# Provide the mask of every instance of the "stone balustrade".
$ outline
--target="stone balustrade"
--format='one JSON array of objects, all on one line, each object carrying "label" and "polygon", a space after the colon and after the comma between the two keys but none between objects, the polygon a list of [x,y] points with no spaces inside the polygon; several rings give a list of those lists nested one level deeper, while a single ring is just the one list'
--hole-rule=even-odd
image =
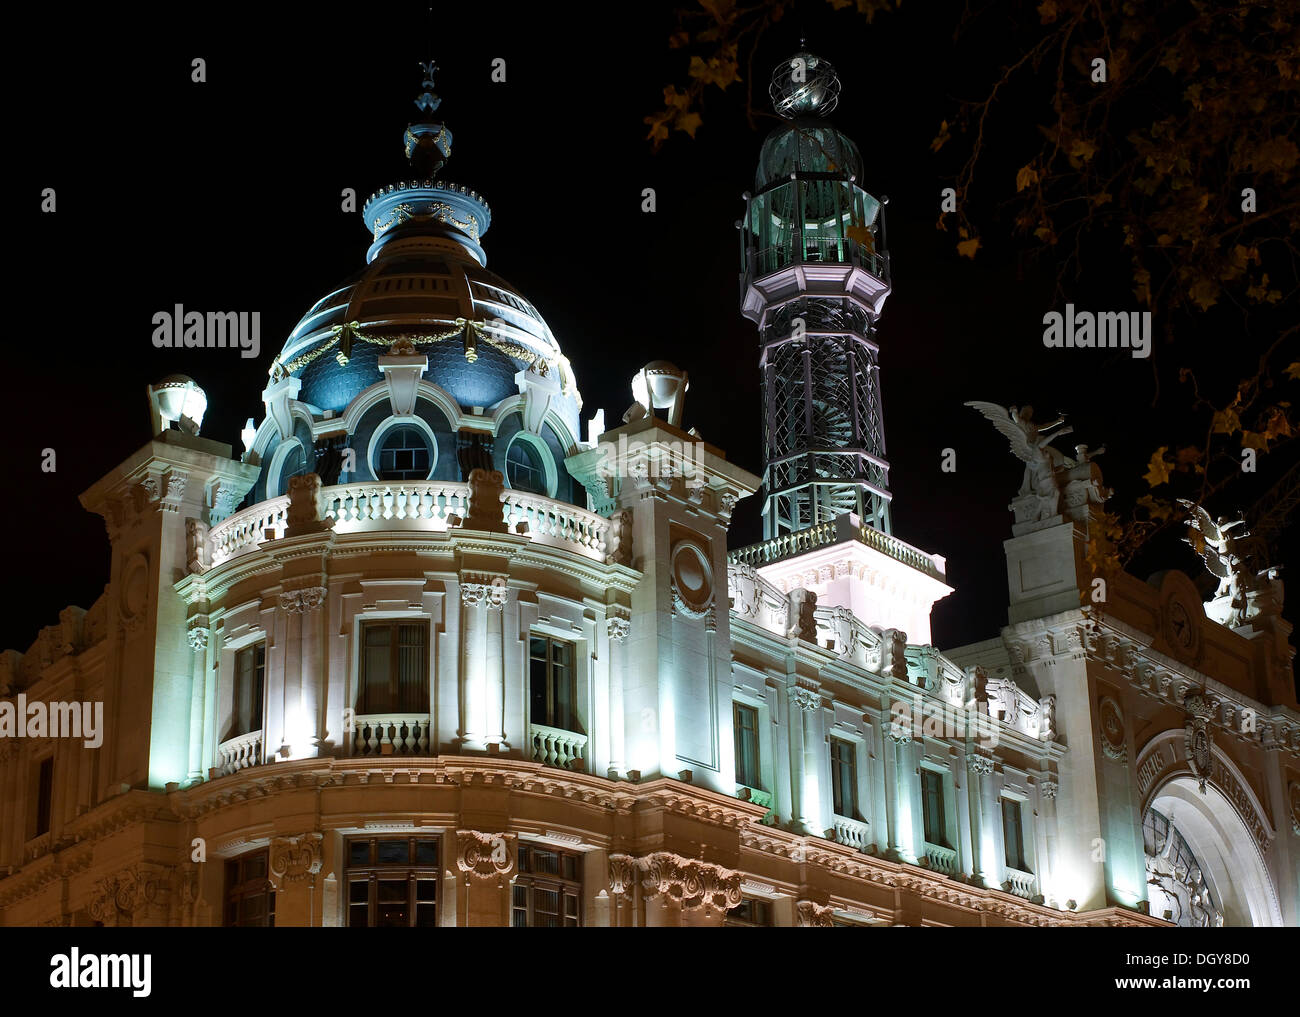
[{"label": "stone balustrade", "polygon": [[287,496],[281,496],[257,504],[234,514],[212,528],[209,535],[210,545],[210,562],[215,566],[237,556],[252,550],[265,539],[268,530],[273,531],[276,538],[282,536],[287,523],[289,500]]},{"label": "stone balustrade", "polygon": [[865,851],[869,843],[869,829],[867,823],[857,820],[833,814],[832,821],[833,839],[838,843],[848,846],[860,851]]},{"label": "stone balustrade", "polygon": [[[332,521],[336,533],[395,530],[446,532],[456,516],[462,526],[470,511],[470,484],[436,481],[413,482],[367,482],[321,487],[322,518]],[[610,525],[608,520],[582,508],[545,497],[507,489],[500,491],[502,517],[511,533],[526,535],[531,541],[568,550],[598,562],[605,562]],[[216,566],[255,549],[271,530],[274,539],[284,536],[290,499],[286,496],[265,501],[239,512],[213,527],[209,535],[211,565]]]},{"label": "stone balustrade", "polygon": [[353,718],[352,756],[397,755],[426,756],[430,754],[430,718],[428,714],[387,714],[383,715],[361,715]]},{"label": "stone balustrade", "polygon": [[925,845],[927,864],[931,870],[948,876],[952,876],[958,874],[958,859],[957,850],[933,844],[927,841]]},{"label": "stone balustrade", "polygon": [[1037,893],[1036,877],[1031,873],[1007,867],[1004,870],[1005,879],[1003,883],[1003,890],[1026,900],[1032,900]]},{"label": "stone balustrade", "polygon": [[513,490],[507,489],[502,492],[506,524],[511,532],[521,532],[521,523],[526,527],[525,533],[535,542],[568,548],[598,561],[604,561],[610,524],[609,520],[581,508],[551,499]]},{"label": "stone balustrade", "polygon": [[532,759],[543,764],[568,770],[584,770],[584,754],[588,739],[586,735],[570,731],[532,723],[530,727],[532,747]]},{"label": "stone balustrade", "polygon": [[335,532],[347,532],[369,528],[382,528],[382,524],[405,521],[414,524],[412,528],[446,530],[448,516],[455,515],[463,519],[468,512],[469,484],[432,481],[396,483],[356,483],[322,488],[325,518],[335,519]]},{"label": "stone balustrade", "polygon": [[229,775],[249,767],[260,765],[263,761],[263,731],[259,730],[229,739],[218,746],[217,754],[218,764],[216,768],[221,776]]}]

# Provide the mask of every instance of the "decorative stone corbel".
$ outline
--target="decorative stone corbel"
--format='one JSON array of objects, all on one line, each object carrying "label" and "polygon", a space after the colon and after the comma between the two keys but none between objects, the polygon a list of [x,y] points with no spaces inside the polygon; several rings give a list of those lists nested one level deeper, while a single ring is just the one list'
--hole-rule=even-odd
[{"label": "decorative stone corbel", "polygon": [[607,633],[610,640],[617,642],[625,642],[630,634],[630,612],[623,608],[612,607],[607,618]]},{"label": "decorative stone corbel", "polygon": [[457,868],[469,879],[487,880],[494,878],[510,879],[515,875],[517,858],[516,843],[517,839],[514,834],[488,834],[473,830],[457,830]]},{"label": "decorative stone corbel", "polygon": [[418,352],[410,340],[399,339],[390,346],[386,354],[378,357],[378,369],[385,376],[392,413],[396,416],[410,416],[414,410],[420,381],[428,367],[428,358]]},{"label": "decorative stone corbel", "polygon": [[906,633],[897,629],[885,629],[882,633],[883,657],[882,664],[885,673],[897,679],[906,681],[908,677],[907,663],[906,659],[907,637]]},{"label": "decorative stone corbel", "polygon": [[631,567],[633,561],[632,548],[632,511],[624,509],[612,514],[609,518],[610,524],[609,529],[607,562]]},{"label": "decorative stone corbel", "polygon": [[202,574],[210,564],[208,548],[209,527],[196,518],[187,518],[186,523],[187,553],[187,572],[191,574]]},{"label": "decorative stone corbel", "polygon": [[279,603],[281,608],[289,613],[307,613],[319,609],[324,602],[328,592],[325,587],[317,586],[310,586],[285,591],[279,594]]},{"label": "decorative stone corbel", "polygon": [[277,891],[285,885],[300,882],[318,874],[322,865],[322,847],[323,835],[319,832],[309,832],[297,836],[272,838],[270,849],[269,880]]},{"label": "decorative stone corbel", "polygon": [[637,861],[643,873],[641,882],[644,894],[650,899],[662,894],[687,911],[708,908],[725,912],[739,905],[742,899],[741,874],[714,864],[685,858],[668,852],[654,852]]},{"label": "decorative stone corbel", "polygon": [[796,904],[797,927],[833,927],[832,917],[835,909],[829,905],[823,905],[810,900],[799,900]]},{"label": "decorative stone corbel", "polygon": [[289,438],[293,432],[293,418],[289,403],[296,399],[302,384],[301,380],[287,375],[278,380],[272,380],[262,394],[268,417],[271,419],[281,440]]},{"label": "decorative stone corbel", "polygon": [[609,889],[612,894],[621,895],[629,893],[634,887],[636,880],[638,868],[636,859],[626,854],[610,854],[609,859]]},{"label": "decorative stone corbel", "polygon": [[561,383],[558,371],[551,371],[543,360],[538,360],[527,369],[517,373],[514,378],[520,393],[524,396],[523,417],[524,428],[531,433],[540,435],[546,414],[553,402],[561,393]]}]

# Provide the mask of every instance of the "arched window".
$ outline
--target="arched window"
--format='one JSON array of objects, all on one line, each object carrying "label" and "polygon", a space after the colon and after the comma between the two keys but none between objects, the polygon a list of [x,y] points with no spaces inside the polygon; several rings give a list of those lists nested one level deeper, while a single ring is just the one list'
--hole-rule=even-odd
[{"label": "arched window", "polygon": [[511,443],[507,450],[505,462],[507,482],[512,489],[545,496],[549,495],[550,488],[548,471],[543,450],[530,439],[519,434]]},{"label": "arched window", "polygon": [[273,465],[274,491],[279,495],[288,495],[290,478],[302,475],[311,471],[308,454],[301,441],[296,438],[291,438],[274,452]]},{"label": "arched window", "polygon": [[434,456],[432,444],[428,435],[420,428],[411,424],[400,424],[391,428],[384,433],[377,449],[373,463],[375,476],[379,479],[400,481],[428,479],[432,471]]}]

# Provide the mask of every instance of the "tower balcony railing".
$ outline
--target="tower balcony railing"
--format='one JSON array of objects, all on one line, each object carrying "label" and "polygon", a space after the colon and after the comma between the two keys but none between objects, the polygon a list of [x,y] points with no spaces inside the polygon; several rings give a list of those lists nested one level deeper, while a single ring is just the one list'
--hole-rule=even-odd
[{"label": "tower balcony railing", "polygon": [[[336,533],[394,530],[444,532],[468,516],[470,508],[470,485],[463,483],[424,481],[420,482],[363,482],[322,487],[323,517],[334,520]],[[604,563],[610,526],[609,520],[585,509],[550,498],[507,489],[501,493],[502,517],[510,532],[528,537],[531,541],[571,551],[595,561]],[[255,550],[261,542],[284,536],[290,499],[284,495],[257,504],[236,513],[212,528],[209,537],[210,562],[215,566]]]},{"label": "tower balcony railing", "polygon": [[762,248],[749,248],[748,253],[748,273],[751,278],[761,277],[781,270],[793,264],[843,264],[861,268],[883,281],[888,282],[890,274],[888,255],[867,248],[848,239],[805,236],[801,244],[790,243]]},{"label": "tower balcony railing", "polygon": [[[768,540],[729,552],[728,563],[759,567],[837,543],[842,539],[842,524],[837,520],[817,524],[807,528],[779,535]],[[944,570],[933,557],[897,538],[864,524],[851,529],[852,537],[870,547],[939,581],[944,581]]]}]

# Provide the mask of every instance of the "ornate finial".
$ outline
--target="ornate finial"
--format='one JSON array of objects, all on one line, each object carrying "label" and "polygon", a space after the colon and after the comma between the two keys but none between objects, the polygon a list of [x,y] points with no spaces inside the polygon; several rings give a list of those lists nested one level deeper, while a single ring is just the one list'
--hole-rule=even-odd
[{"label": "ornate finial", "polygon": [[787,119],[814,116],[824,117],[830,114],[837,104],[840,90],[840,82],[833,66],[828,61],[808,52],[801,38],[800,51],[788,60],[778,65],[773,72],[769,89],[769,94],[777,113]]},{"label": "ornate finial", "polygon": [[424,90],[415,100],[415,104],[424,115],[421,122],[409,125],[404,135],[404,145],[405,153],[415,172],[420,178],[431,178],[437,175],[450,155],[452,139],[451,133],[444,124],[433,122],[433,115],[441,105],[441,100],[433,90],[435,73],[439,70],[435,60],[419,63],[424,75],[422,85]]},{"label": "ornate finial", "polygon": [[429,114],[435,113],[442,100],[432,91],[435,86],[433,78],[438,68],[436,61],[431,60],[419,64],[424,74],[422,85],[424,91],[414,100],[416,107]]}]

